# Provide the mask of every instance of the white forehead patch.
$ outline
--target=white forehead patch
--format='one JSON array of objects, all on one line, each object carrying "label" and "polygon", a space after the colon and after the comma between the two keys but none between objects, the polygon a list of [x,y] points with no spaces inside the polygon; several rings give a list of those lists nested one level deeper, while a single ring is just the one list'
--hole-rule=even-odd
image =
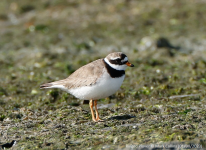
[{"label": "white forehead patch", "polygon": [[128,58],[126,57],[122,60],[120,61],[123,62],[127,62],[128,60]]}]

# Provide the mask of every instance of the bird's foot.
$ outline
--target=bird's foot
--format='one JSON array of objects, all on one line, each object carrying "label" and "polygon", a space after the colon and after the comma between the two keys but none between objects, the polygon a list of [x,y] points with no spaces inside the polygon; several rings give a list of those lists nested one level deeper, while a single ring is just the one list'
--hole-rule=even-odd
[{"label": "bird's foot", "polygon": [[96,122],[103,122],[106,121],[99,118],[96,118]]}]

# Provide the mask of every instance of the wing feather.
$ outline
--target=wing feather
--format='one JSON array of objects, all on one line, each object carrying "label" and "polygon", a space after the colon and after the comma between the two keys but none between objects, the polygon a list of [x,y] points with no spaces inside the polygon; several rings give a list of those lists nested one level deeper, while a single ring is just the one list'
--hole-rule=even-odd
[{"label": "wing feather", "polygon": [[87,86],[95,84],[99,77],[103,74],[104,68],[105,67],[103,61],[103,59],[99,59],[97,60],[92,62],[84,66],[83,66],[70,75],[68,78],[64,79],[63,85],[68,89],[75,88],[83,86]]}]

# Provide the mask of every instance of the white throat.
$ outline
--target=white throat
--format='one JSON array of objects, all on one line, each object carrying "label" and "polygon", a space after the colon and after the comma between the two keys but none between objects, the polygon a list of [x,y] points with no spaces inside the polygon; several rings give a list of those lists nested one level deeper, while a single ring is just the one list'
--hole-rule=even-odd
[{"label": "white throat", "polygon": [[126,64],[121,65],[111,64],[107,58],[104,58],[105,61],[108,65],[117,70],[125,70],[127,66]]}]

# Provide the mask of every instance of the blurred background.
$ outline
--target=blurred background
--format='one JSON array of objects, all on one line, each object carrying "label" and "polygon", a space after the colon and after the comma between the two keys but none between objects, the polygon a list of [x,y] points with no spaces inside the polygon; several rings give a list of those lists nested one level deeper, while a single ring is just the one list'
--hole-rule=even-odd
[{"label": "blurred background", "polygon": [[[0,111],[0,120],[3,124],[0,140],[1,143],[8,141],[15,140],[19,142],[18,147],[32,148],[41,148],[46,146],[52,148],[85,147],[103,147],[106,143],[115,149],[118,144],[124,146],[129,143],[144,144],[166,142],[187,141],[204,145],[205,141],[205,128],[206,120],[205,105],[205,90],[206,78],[205,74],[206,60],[206,14],[206,0],[160,0],[156,1],[150,0],[120,0],[116,1],[102,0],[91,0],[87,1],[79,0],[37,0],[33,1],[19,0],[15,1],[9,0],[1,0],[0,7]],[[126,79],[121,89],[115,94],[109,98],[100,100],[100,114],[110,121],[99,125],[89,124],[83,124],[91,119],[87,105],[81,105],[81,101],[68,94],[55,90],[39,90],[40,84],[65,78],[80,67],[96,59],[104,57],[112,51],[123,51],[136,68],[128,68],[126,72]],[[94,129],[99,136],[91,137]],[[108,138],[104,141],[98,139],[102,136]],[[60,124],[55,132],[50,127],[55,127]],[[46,133],[54,134],[54,137],[49,137]],[[42,142],[42,137],[47,140]],[[124,126],[121,124],[129,124]]]}]

